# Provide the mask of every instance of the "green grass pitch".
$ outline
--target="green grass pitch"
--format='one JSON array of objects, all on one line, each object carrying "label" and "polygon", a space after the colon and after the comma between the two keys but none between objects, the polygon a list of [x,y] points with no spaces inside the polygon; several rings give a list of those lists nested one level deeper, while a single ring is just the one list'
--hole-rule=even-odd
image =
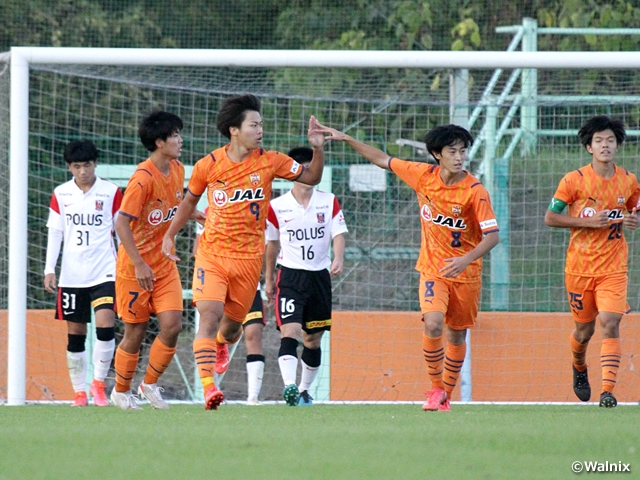
[{"label": "green grass pitch", "polygon": [[428,479],[569,479],[591,474],[575,475],[570,468],[575,460],[631,464],[631,474],[595,474],[599,478],[635,478],[640,472],[640,407],[623,405],[609,411],[592,404],[575,406],[453,405],[451,413],[422,411],[420,405],[319,405],[293,408],[282,405],[248,406],[230,403],[215,411],[206,411],[197,405],[172,405],[169,411],[155,411],[148,406],[142,411],[122,411],[115,408],[71,408],[67,405],[32,405],[21,407],[0,407],[0,479],[219,479]]}]

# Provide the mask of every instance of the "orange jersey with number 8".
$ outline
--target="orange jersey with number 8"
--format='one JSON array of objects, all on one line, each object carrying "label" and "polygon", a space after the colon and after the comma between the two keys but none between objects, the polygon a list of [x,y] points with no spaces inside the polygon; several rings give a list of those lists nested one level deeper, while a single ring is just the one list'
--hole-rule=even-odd
[{"label": "orange jersey with number 8", "polygon": [[[445,259],[459,257],[473,250],[481,241],[484,234],[499,231],[495,214],[492,209],[488,192],[474,176],[468,173],[462,181],[450,186],[445,185],[440,175],[440,166],[401,160],[392,157],[389,162],[390,169],[416,192],[420,209],[422,229],[420,254],[416,266],[416,270],[438,278],[445,278],[438,272],[446,266]],[[481,278],[482,257],[470,263],[464,271],[452,280],[459,282],[474,282]]]}]

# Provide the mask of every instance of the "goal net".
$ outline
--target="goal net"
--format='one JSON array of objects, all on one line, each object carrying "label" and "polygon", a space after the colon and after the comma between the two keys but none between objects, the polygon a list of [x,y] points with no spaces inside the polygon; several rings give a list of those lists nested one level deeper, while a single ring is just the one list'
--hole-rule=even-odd
[{"label": "goal net", "polygon": [[[476,139],[467,168],[479,177],[491,192],[502,233],[500,246],[485,259],[479,321],[471,335],[467,374],[454,399],[485,401],[573,402],[568,339],[572,326],[563,283],[564,256],[569,232],[547,228],[542,219],[557,184],[565,173],[591,161],[576,137],[578,127],[592,115],[605,114],[624,120],[629,136],[618,156],[618,163],[632,172],[640,173],[640,85],[637,70],[554,69],[510,70],[473,69],[460,75],[451,69],[395,68],[254,68],[61,65],[30,66],[29,107],[27,277],[26,400],[68,400],[71,394],[64,353],[66,342],[65,326],[53,320],[54,297],[43,290],[48,205],[54,187],[70,178],[61,154],[67,141],[88,138],[98,146],[101,165],[135,165],[148,157],[136,134],[140,119],[157,106],[177,114],[185,121],[182,161],[187,166],[227,141],[214,128],[218,108],[228,96],[250,92],[263,100],[264,148],[284,151],[307,143],[306,132],[309,115],[402,159],[429,161],[421,143],[427,129],[463,119]],[[374,169],[344,144],[327,144],[327,166],[331,167],[331,189],[340,200],[349,230],[343,275],[333,279],[334,327],[323,347],[323,364],[314,395],[318,400],[421,401],[428,382],[422,355],[417,273],[414,268],[420,244],[420,222],[415,193],[391,173]],[[191,346],[194,334],[194,309],[185,295],[184,325],[176,359],[160,381],[169,400],[201,401]],[[0,176],[0,310],[0,352],[6,356],[7,333],[9,234],[9,179]],[[621,401],[634,401],[640,381],[631,361],[640,337],[633,321],[625,321],[622,329],[623,361],[617,389]],[[272,313],[269,309],[264,345],[266,364],[261,400],[281,400],[282,385],[277,362],[279,336]],[[9,67],[0,62],[0,168],[9,172]],[[229,400],[246,399],[245,347],[241,340],[221,385]],[[183,288],[191,289],[193,224],[181,231],[177,244]],[[629,302],[634,311],[640,307],[636,293],[640,288],[640,255],[633,232],[625,232],[630,245]],[[141,380],[157,326],[153,319],[144,345],[134,386]],[[599,337],[597,333],[588,352],[593,382],[599,382]],[[0,399],[7,399],[7,361],[0,360]],[[118,321],[118,341],[123,329]],[[107,385],[114,382],[112,370]]]}]

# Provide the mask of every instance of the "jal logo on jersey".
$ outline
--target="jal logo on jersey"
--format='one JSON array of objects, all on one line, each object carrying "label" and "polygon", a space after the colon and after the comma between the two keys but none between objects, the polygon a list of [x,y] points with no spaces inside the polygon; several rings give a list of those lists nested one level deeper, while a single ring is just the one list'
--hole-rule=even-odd
[{"label": "jal logo on jersey", "polygon": [[443,214],[438,214],[432,221],[434,224],[448,227],[451,229],[459,230],[463,230],[467,227],[464,221],[465,220],[461,218],[457,218],[441,215]]},{"label": "jal logo on jersey", "polygon": [[104,202],[101,200],[96,200],[95,203],[95,210],[98,211],[102,211],[103,209]]},{"label": "jal logo on jersey", "polygon": [[222,207],[229,203],[250,202],[258,200],[264,200],[265,198],[262,187],[255,189],[236,189],[230,199],[224,190],[215,190],[212,195],[214,204],[219,207]]},{"label": "jal logo on jersey", "polygon": [[152,226],[156,226],[161,224],[172,220],[176,212],[178,207],[176,205],[167,211],[166,216],[161,209],[155,209],[149,213],[148,217],[148,221]]},{"label": "jal logo on jersey", "polygon": [[260,181],[260,174],[256,172],[254,172],[250,174],[250,180],[252,184],[252,185],[256,186],[259,185]]},{"label": "jal logo on jersey", "polygon": [[[622,220],[624,217],[623,211],[620,209],[611,209],[607,215],[610,220]],[[596,214],[596,210],[591,207],[585,207],[580,213],[580,218],[588,218],[592,217]]]}]

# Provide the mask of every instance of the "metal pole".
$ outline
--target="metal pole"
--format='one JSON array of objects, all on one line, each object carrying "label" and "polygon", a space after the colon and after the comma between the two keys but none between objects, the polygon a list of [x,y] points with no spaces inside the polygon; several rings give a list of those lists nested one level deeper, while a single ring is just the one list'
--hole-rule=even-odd
[{"label": "metal pole", "polygon": [[[521,79],[522,89],[523,105],[521,109],[521,126],[524,132],[523,148],[522,153],[526,154],[532,151],[536,147],[537,113],[537,69],[523,69]],[[524,18],[523,21],[524,34],[522,42],[522,52],[537,52],[537,20],[530,18]]]},{"label": "metal pole", "polygon": [[10,106],[11,123],[10,130],[10,189],[9,256],[8,315],[8,348],[7,405],[24,405],[26,394],[26,314],[27,254],[28,154],[29,130],[29,66],[27,61],[12,48],[11,61],[11,83]]},{"label": "metal pole", "polygon": [[468,88],[469,82],[469,73],[468,69],[454,69],[450,77],[450,123],[463,127],[468,130],[469,128],[469,92]]}]

